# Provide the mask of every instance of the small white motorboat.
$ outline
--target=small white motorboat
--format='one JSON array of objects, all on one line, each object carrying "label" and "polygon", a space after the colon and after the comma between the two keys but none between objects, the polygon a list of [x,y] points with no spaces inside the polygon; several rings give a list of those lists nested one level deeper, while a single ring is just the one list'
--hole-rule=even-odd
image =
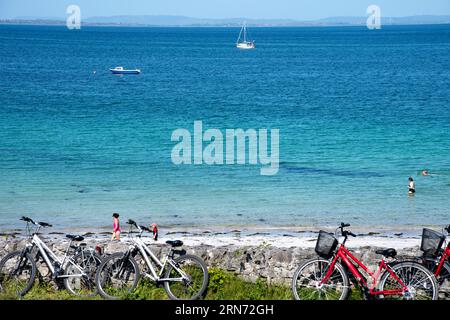
[{"label": "small white motorboat", "polygon": [[119,66],[109,70],[114,74],[140,74],[141,72],[141,70],[139,69],[124,69],[123,67]]},{"label": "small white motorboat", "polygon": [[[242,27],[238,38],[236,43],[236,47],[239,49],[253,49],[255,48],[255,44],[253,40],[248,40],[247,33],[247,27],[245,21]],[[241,39],[242,35],[243,37],[242,42]]]}]

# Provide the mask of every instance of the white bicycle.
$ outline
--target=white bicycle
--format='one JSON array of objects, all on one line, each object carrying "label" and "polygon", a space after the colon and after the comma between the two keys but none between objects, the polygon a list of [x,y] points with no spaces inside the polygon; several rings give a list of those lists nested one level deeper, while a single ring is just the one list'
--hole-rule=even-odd
[{"label": "white bicycle", "polygon": [[0,292],[9,292],[18,296],[22,297],[33,287],[37,272],[37,261],[42,260],[47,266],[54,281],[62,280],[66,289],[71,293],[78,296],[87,297],[96,295],[96,288],[94,280],[97,268],[101,262],[101,257],[95,250],[87,249],[85,244],[73,245],[73,242],[80,242],[84,240],[83,236],[71,235],[65,235],[70,241],[65,252],[63,257],[59,257],[43,242],[39,236],[39,232],[41,228],[51,227],[50,224],[43,222],[35,222],[30,218],[22,216],[21,220],[27,222],[27,228],[28,242],[24,249],[12,252],[5,256],[0,262]]},{"label": "white bicycle", "polygon": [[[183,246],[183,242],[179,240],[165,242],[172,247],[162,263],[156,256],[147,246],[141,238],[144,231],[152,232],[144,226],[140,226],[133,220],[126,221],[130,226],[130,235],[132,235],[132,228],[135,227],[139,232],[136,237],[130,236],[132,243],[129,249],[123,253],[116,253],[111,255],[102,262],[98,269],[96,277],[96,283],[98,291],[103,298],[112,300],[124,298],[133,291],[137,287],[141,274],[158,285],[163,285],[168,297],[175,300],[193,300],[201,298],[205,292],[208,284],[208,271],[207,267],[202,259],[193,255],[187,255],[184,250],[178,250],[175,248]],[[142,272],[135,258],[138,254],[141,257],[145,265]]]}]

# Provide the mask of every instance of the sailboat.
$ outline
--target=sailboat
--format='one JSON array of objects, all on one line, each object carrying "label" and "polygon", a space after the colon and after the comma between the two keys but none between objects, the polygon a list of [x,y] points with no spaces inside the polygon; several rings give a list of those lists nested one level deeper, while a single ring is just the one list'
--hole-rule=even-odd
[{"label": "sailboat", "polygon": [[[255,44],[253,40],[249,40],[247,37],[247,26],[245,22],[244,23],[239,34],[239,36],[236,43],[236,47],[239,49],[253,49],[255,48]],[[241,40],[242,37],[242,42]]]}]

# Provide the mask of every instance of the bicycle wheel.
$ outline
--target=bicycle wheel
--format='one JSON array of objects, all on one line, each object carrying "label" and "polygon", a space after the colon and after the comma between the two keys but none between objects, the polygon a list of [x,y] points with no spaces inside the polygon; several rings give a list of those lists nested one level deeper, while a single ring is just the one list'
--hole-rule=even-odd
[{"label": "bicycle wheel", "polygon": [[[391,268],[397,278],[406,285],[408,291],[395,295],[388,295],[384,294],[384,299],[391,300],[436,300],[438,297],[438,286],[435,276],[426,268],[419,263],[408,261],[395,263]],[[379,287],[379,291],[399,290],[403,289],[399,281],[387,271],[385,271],[380,280]]]},{"label": "bicycle wheel", "polygon": [[30,254],[22,251],[16,251],[8,254],[0,261],[0,289],[2,294],[11,294],[18,297],[23,297],[32,287],[34,283],[37,268],[34,260]]},{"label": "bicycle wheel", "polygon": [[316,258],[305,262],[295,271],[293,278],[291,287],[295,300],[343,300],[347,299],[349,292],[349,280],[347,275],[340,263],[336,263],[332,272],[328,280],[322,284],[320,283],[327,273],[331,263],[328,259]]},{"label": "bicycle wheel", "polygon": [[[170,263],[167,269],[165,277],[167,279],[174,279],[174,281],[166,281],[164,284],[164,288],[170,299],[177,300],[195,300],[201,298],[205,292],[207,287],[209,278],[207,266],[201,258],[193,255],[184,255],[172,260],[175,266],[174,268]],[[175,281],[178,277],[179,281]]]},{"label": "bicycle wheel", "polygon": [[123,253],[116,253],[111,255],[102,262],[98,268],[95,279],[96,286],[98,291],[103,298],[110,300],[115,300],[124,298],[135,289],[139,281],[140,273],[138,265],[132,257]]},{"label": "bicycle wheel", "polygon": [[[442,268],[439,274],[436,278],[438,283],[439,289],[439,298],[442,299],[449,299],[450,297],[450,264],[446,261],[442,267]],[[429,270],[430,270],[434,275],[438,266],[437,262],[433,260],[429,261],[425,260],[422,264]]]},{"label": "bicycle wheel", "polygon": [[[76,255],[73,259],[74,264],[69,264],[65,270],[64,276],[68,276],[64,280],[64,285],[69,292],[74,295],[84,297],[91,297],[97,295],[97,289],[95,283],[95,276],[98,268],[101,263],[101,258],[95,251],[89,250],[85,250]],[[80,270],[80,269],[84,272],[84,276]]]}]

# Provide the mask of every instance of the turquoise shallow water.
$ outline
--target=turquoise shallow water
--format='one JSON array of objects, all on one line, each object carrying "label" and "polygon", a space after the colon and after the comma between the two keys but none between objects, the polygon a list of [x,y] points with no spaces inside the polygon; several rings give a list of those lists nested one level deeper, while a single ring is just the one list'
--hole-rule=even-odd
[{"label": "turquoise shallow water", "polygon": [[[112,211],[143,221],[155,221],[167,226],[274,226],[334,225],[342,220],[365,226],[402,226],[439,225],[450,222],[450,26],[428,26],[386,27],[379,31],[370,31],[364,28],[261,28],[250,30],[257,43],[257,50],[239,51],[233,47],[239,30],[229,28],[84,28],[79,31],[69,31],[62,27],[0,26],[0,226],[15,226],[19,216],[24,214],[53,222],[58,226],[91,227],[109,225]],[[171,132],[178,128],[192,129],[194,120],[202,120],[205,128],[280,128],[280,170],[276,176],[260,176],[258,166],[174,166],[171,161]],[[142,75],[121,77],[111,75],[108,69],[119,65],[142,69]],[[416,179],[417,193],[413,198],[407,195],[407,179],[411,174]],[[436,174],[426,177],[418,175],[424,167]]]}]

